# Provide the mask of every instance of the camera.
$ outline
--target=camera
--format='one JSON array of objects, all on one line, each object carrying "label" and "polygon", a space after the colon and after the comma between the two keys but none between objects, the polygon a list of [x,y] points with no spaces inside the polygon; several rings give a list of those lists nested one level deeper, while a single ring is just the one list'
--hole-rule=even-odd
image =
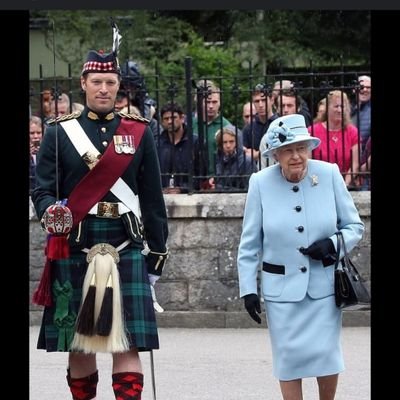
[{"label": "camera", "polygon": [[32,140],[32,144],[34,148],[38,150],[40,146],[41,142],[41,140],[39,139],[34,139],[36,140]]}]

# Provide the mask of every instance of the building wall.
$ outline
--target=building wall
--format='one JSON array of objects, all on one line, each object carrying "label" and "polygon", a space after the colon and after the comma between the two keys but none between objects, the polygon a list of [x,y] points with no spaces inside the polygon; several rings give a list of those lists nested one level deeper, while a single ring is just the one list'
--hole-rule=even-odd
[{"label": "building wall", "polygon": [[[156,285],[157,299],[166,312],[158,316],[161,326],[188,326],[247,327],[250,321],[243,309],[243,301],[239,298],[238,279],[236,265],[237,250],[240,238],[245,198],[246,194],[195,194],[193,195],[165,195],[169,222],[169,243],[170,255],[162,276]],[[370,283],[370,192],[351,192],[362,219],[366,226],[364,237],[352,254],[352,258],[360,268],[361,275]],[[30,296],[37,285],[44,263],[43,249],[45,236],[36,218],[32,216],[30,224]],[[362,313],[352,314],[350,325],[362,325],[369,324],[369,310]],[[37,324],[40,320],[40,308],[31,304],[31,324]]]},{"label": "building wall", "polygon": [[56,73],[57,77],[68,77],[68,63],[61,61],[56,57],[55,68],[56,71],[54,71],[54,56],[53,51],[46,47],[45,36],[43,32],[39,30],[32,30],[31,28],[29,35],[29,53],[30,75],[30,79],[36,79],[40,77],[39,66],[41,63],[42,67],[42,72],[44,77],[54,77],[54,72]]}]

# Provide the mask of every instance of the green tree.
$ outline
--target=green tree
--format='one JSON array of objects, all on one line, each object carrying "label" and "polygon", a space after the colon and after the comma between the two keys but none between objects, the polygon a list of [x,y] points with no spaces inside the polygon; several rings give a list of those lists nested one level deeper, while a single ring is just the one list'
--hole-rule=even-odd
[{"label": "green tree", "polygon": [[[59,58],[71,64],[73,76],[79,76],[88,49],[110,51],[112,42],[112,30],[109,22],[111,16],[119,27],[122,37],[119,59],[121,64],[128,60],[133,60],[138,63],[140,71],[146,78],[146,84],[149,91],[156,94],[160,104],[173,98],[185,104],[184,80],[185,76],[184,63],[185,57],[193,57],[193,79],[221,75],[232,76],[239,73],[240,63],[231,48],[210,46],[205,48],[203,40],[195,31],[189,23],[172,16],[166,17],[154,12],[138,10],[130,11],[122,10],[104,11],[66,11],[52,10],[44,12],[31,12],[31,19],[43,18],[50,23],[43,25],[48,47],[53,49],[53,36],[56,40],[56,53]],[[55,29],[55,35],[53,35],[53,25]]]},{"label": "green tree", "polygon": [[256,42],[256,65],[260,74],[270,71],[278,71],[280,67],[303,67],[309,65],[311,59],[314,66],[327,65],[339,65],[341,55],[347,65],[369,64],[370,26],[370,11],[303,11],[259,10],[239,13],[233,29],[232,42]]},{"label": "green tree", "polygon": [[48,11],[31,11],[31,24],[39,20],[47,39],[47,46],[52,49],[55,36],[57,57],[71,64],[73,76],[78,77],[88,49],[110,51],[112,39],[110,17],[118,24],[122,37],[119,59],[121,64],[127,60],[134,60],[145,77],[148,89],[152,96],[157,98],[159,104],[172,99],[186,103],[184,61],[187,56],[192,58],[192,77],[195,81],[203,77],[217,81],[224,91],[224,109],[228,118],[237,114],[233,104],[246,102],[250,97],[250,90],[255,82],[263,82],[266,73],[274,74],[293,68],[308,68],[311,59],[314,67],[327,66],[338,68],[341,55],[345,65],[369,65],[370,27],[370,12],[364,11],[250,10],[195,10],[191,11],[109,10],[50,10]]}]

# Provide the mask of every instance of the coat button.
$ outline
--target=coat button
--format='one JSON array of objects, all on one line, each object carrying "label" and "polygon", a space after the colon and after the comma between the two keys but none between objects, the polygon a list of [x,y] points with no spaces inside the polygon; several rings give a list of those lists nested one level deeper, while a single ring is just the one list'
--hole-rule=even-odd
[{"label": "coat button", "polygon": [[307,270],[308,269],[304,266],[300,267],[302,268],[299,268],[301,272],[305,273]]},{"label": "coat button", "polygon": [[106,147],[108,143],[107,141],[103,141],[102,144],[105,148]]},{"label": "coat button", "polygon": [[298,192],[299,191],[299,187],[296,185],[295,186],[294,185],[292,189],[294,192]]},{"label": "coat button", "polygon": [[301,206],[296,206],[295,209],[297,212],[300,212],[302,208]]},{"label": "coat button", "polygon": [[302,226],[301,226],[297,227],[297,228],[299,232],[303,232],[304,231],[304,227]]}]

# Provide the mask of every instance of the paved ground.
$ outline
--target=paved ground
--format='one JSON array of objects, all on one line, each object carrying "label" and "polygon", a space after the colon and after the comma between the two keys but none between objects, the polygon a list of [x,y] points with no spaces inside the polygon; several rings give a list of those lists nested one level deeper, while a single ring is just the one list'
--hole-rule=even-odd
[{"label": "paved ground", "polygon": [[[157,400],[281,400],[278,381],[272,376],[271,354],[267,329],[205,329],[159,328],[161,349],[154,352]],[[346,367],[346,371],[340,375],[336,400],[370,400],[370,327],[348,327],[343,329],[343,345]],[[30,400],[71,400],[65,379],[67,354],[63,353],[47,353],[41,350],[36,350],[38,327],[34,326],[30,328]],[[114,400],[111,385],[111,357],[106,354],[98,354],[98,364],[100,377],[97,400]],[[153,400],[150,369],[150,358],[148,353],[143,353],[142,358],[145,376],[145,388],[141,400]],[[305,379],[304,384],[304,400],[318,400],[317,389],[315,379]]]}]

